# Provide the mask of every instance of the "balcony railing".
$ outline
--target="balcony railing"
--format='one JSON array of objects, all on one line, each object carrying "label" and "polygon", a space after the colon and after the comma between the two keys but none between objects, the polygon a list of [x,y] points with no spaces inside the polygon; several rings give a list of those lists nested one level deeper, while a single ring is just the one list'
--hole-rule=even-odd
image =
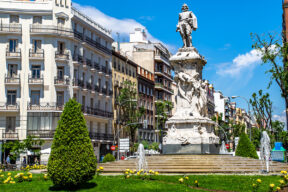
[{"label": "balcony railing", "polygon": [[155,83],[155,88],[160,88],[168,90],[170,92],[174,93],[174,90],[168,87],[167,87],[160,83]]},{"label": "balcony railing", "polygon": [[29,52],[29,57],[33,59],[44,59],[44,49],[37,49],[33,50],[35,49],[30,49]]},{"label": "balcony railing", "polygon": [[2,133],[2,138],[5,139],[9,139],[7,140],[12,139],[18,139],[18,132],[14,131],[6,131]]},{"label": "balcony railing", "polygon": [[16,103],[9,103],[5,102],[7,103],[0,103],[0,111],[19,111],[19,103],[15,102]]},{"label": "balcony railing", "polygon": [[57,77],[57,75],[54,79],[54,84],[57,85],[61,85],[68,86],[70,83],[70,79],[69,78],[65,78]]},{"label": "balcony railing", "polygon": [[112,51],[106,47],[102,45],[98,42],[94,40],[89,37],[85,36],[84,41],[85,42],[91,46],[108,54],[112,54]]},{"label": "balcony railing", "polygon": [[92,69],[95,69],[99,71],[100,70],[100,66],[99,63],[94,62],[92,66]]},{"label": "balcony railing", "polygon": [[95,108],[87,107],[82,106],[82,112],[85,114],[96,116],[99,116],[109,118],[113,118],[113,113],[111,112],[106,111],[99,109]]},{"label": "balcony railing", "polygon": [[19,85],[21,81],[20,79],[20,75],[13,76],[15,75],[11,76],[6,74],[5,77],[5,84],[10,84]]},{"label": "balcony railing", "polygon": [[22,25],[20,24],[2,24],[1,22],[0,27],[0,32],[5,33],[21,33],[22,31]]},{"label": "balcony railing", "polygon": [[43,75],[39,76],[37,76],[29,75],[28,79],[28,83],[31,84],[44,84],[44,79]]},{"label": "balcony railing", "polygon": [[27,106],[28,111],[29,110],[44,111],[62,111],[64,108],[64,103],[61,102],[57,103],[57,102],[55,103],[51,102],[53,103],[45,102],[39,103],[35,103],[29,102]]},{"label": "balcony railing", "polygon": [[56,51],[55,54],[55,59],[60,60],[69,60],[69,53],[66,49],[66,51]]},{"label": "balcony railing", "polygon": [[63,36],[69,36],[73,37],[74,35],[73,31],[69,28],[65,28],[60,26],[52,25],[33,24],[31,25],[30,26],[30,33],[36,33],[49,34],[53,34]]},{"label": "balcony railing", "polygon": [[20,59],[21,57],[21,49],[18,48],[14,50],[11,50],[7,48],[6,51],[6,57],[9,58],[15,58]]},{"label": "balcony railing", "polygon": [[82,56],[78,54],[74,54],[73,56],[73,60],[74,62],[83,63],[83,56]]},{"label": "balcony railing", "polygon": [[53,138],[55,133],[55,130],[27,130],[27,135],[34,136],[44,139],[42,138]]},{"label": "balcony railing", "polygon": [[90,67],[92,67],[92,63],[91,59],[87,59],[86,57],[85,62],[86,60],[86,65]]},{"label": "balcony railing", "polygon": [[100,140],[112,140],[114,139],[113,134],[98,133],[90,132],[89,131],[89,135],[91,139]]},{"label": "balcony railing", "polygon": [[73,79],[73,86],[83,87],[82,88],[84,87],[84,81],[79,79]]},{"label": "balcony railing", "polygon": [[95,85],[94,88],[95,91],[99,93],[100,91],[100,87],[97,85]]}]

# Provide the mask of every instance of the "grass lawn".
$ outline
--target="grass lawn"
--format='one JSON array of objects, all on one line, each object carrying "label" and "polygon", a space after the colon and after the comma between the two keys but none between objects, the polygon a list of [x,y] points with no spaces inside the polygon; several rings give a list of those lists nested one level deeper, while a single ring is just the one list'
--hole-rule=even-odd
[{"label": "grass lawn", "polygon": [[[182,176],[167,176],[159,175],[152,178],[155,180],[144,180],[137,178],[134,176],[128,179],[124,179],[124,176],[104,176],[96,177],[88,183],[80,187],[77,191],[86,191],[109,192],[144,192],[148,191],[151,192],[185,192],[187,187],[183,184],[179,184],[178,179]],[[189,180],[192,184],[196,180],[198,180],[200,188],[195,189],[190,188],[186,191],[194,191],[201,192],[210,190],[235,191],[241,191],[246,192],[252,190],[252,185],[259,177],[262,181],[262,182],[258,191],[264,192],[269,190],[269,183],[274,183],[277,187],[279,184],[280,176],[248,176],[226,175],[190,175]],[[12,184],[0,184],[0,192],[35,192],[58,191],[68,191],[54,187],[50,180],[44,181],[42,174],[33,174],[33,178],[31,182],[27,182]],[[16,172],[12,172],[12,175],[16,175]]]}]

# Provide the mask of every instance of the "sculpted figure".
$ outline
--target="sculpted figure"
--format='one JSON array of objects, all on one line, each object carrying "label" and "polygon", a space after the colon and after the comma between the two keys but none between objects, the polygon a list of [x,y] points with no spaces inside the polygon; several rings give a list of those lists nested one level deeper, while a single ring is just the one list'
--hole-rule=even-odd
[{"label": "sculpted figure", "polygon": [[179,14],[179,19],[176,31],[177,32],[179,31],[182,38],[184,48],[188,47],[192,47],[192,36],[191,36],[193,29],[194,31],[198,28],[197,23],[197,19],[193,12],[191,11],[189,11],[187,4],[184,4],[182,7],[182,13]]}]

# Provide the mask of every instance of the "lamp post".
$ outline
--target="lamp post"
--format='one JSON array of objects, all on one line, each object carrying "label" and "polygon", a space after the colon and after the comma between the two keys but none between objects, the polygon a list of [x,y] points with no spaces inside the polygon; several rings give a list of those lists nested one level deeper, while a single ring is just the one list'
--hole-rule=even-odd
[{"label": "lamp post", "polygon": [[249,133],[250,131],[250,142],[251,140],[252,134],[251,130],[252,128],[250,124],[251,118],[250,108],[250,104],[246,98],[242,96],[233,96],[231,97],[232,99],[241,98],[246,101],[246,102],[248,106],[248,111],[249,121],[248,125],[250,130]]},{"label": "lamp post", "polygon": [[[118,146],[117,153],[117,160],[119,160],[120,152],[119,148],[120,146],[120,140],[119,136],[120,130],[120,107],[127,102],[137,102],[137,100],[135,99],[131,99],[133,100],[125,100],[120,103],[119,102],[119,107],[117,113],[117,131],[118,129],[116,136],[117,134],[117,142]],[[114,144],[115,142],[115,136],[114,138]],[[125,128],[127,126],[126,124]],[[129,123],[128,125],[130,125]]]}]

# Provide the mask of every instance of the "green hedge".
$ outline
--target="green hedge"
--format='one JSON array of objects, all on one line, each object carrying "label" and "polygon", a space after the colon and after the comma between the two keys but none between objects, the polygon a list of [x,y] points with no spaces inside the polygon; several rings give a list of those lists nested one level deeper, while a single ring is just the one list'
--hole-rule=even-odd
[{"label": "green hedge", "polygon": [[95,174],[97,162],[89,135],[85,120],[81,110],[81,105],[71,98],[65,105],[64,111],[61,115],[53,140],[50,157],[48,163],[48,172],[49,176],[55,185],[59,185],[65,187],[73,187],[86,182],[92,179]]},{"label": "green hedge", "polygon": [[108,153],[108,155],[107,153],[103,159],[103,163],[110,162],[116,161],[115,160],[115,158],[112,154]]},{"label": "green hedge", "polygon": [[248,134],[242,133],[240,137],[240,139],[236,149],[236,156],[247,157],[257,159],[259,159],[254,145],[252,144],[247,135]]}]

